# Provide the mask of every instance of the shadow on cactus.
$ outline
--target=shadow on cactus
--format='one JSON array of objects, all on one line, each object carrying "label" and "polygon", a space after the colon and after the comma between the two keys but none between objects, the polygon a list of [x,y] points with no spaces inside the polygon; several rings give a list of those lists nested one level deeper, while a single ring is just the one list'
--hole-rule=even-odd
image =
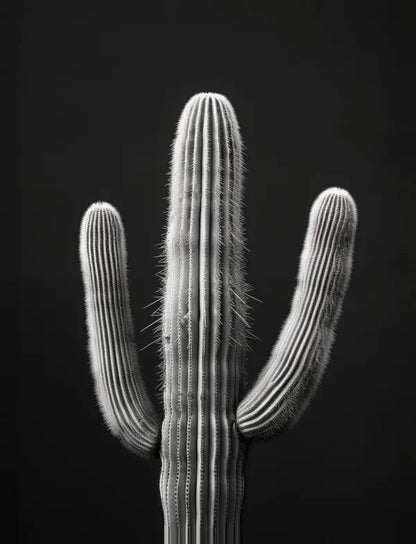
[{"label": "shadow on cactus", "polygon": [[344,189],[330,188],[319,195],[312,208],[300,263],[297,285],[289,314],[267,364],[247,394],[243,397],[242,378],[248,331],[247,305],[248,291],[244,270],[244,230],[242,213],[243,181],[242,144],[237,120],[230,102],[219,94],[203,93],[195,96],[186,104],[178,124],[172,159],[168,224],[165,246],[165,266],[160,337],[163,360],[163,422],[159,421],[142,381],[134,339],[127,281],[127,257],[123,225],[119,214],[110,204],[98,202],[88,209],[82,221],[80,240],[80,254],[85,291],[90,355],[98,400],[108,428],[131,450],[143,456],[161,455],[160,491],[164,515],[166,543],[238,543],[240,539],[240,518],[244,492],[244,456],[251,439],[271,437],[292,424],[302,413],[318,385],[327,362],[350,273],[357,216],[354,201]]}]

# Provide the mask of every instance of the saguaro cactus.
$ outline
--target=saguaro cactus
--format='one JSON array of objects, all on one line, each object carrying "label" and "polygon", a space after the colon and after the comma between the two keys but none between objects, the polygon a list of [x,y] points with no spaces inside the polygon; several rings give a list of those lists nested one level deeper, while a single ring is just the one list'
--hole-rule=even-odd
[{"label": "saguaro cactus", "polygon": [[161,340],[163,349],[164,417],[160,424],[142,382],[134,342],[127,282],[125,237],[121,219],[117,211],[107,203],[95,203],[87,210],[81,225],[80,252],[85,289],[90,353],[98,400],[108,426],[130,449],[144,456],[161,453],[160,490],[164,514],[166,543],[238,543],[240,539],[240,516],[244,492],[244,454],[250,439],[268,437],[278,433],[299,417],[317,386],[326,365],[350,272],[356,222],[355,203],[345,190],[334,188],[324,191],[313,204],[299,269],[298,282],[289,315],[267,364],[255,384],[242,400],[242,376],[247,334],[247,288],[243,264],[244,234],[242,214],[243,170],[240,132],[232,106],[225,97],[210,92],[195,95],[185,106],[178,125],[172,160],[168,225],[165,243],[166,268],[163,289]]}]

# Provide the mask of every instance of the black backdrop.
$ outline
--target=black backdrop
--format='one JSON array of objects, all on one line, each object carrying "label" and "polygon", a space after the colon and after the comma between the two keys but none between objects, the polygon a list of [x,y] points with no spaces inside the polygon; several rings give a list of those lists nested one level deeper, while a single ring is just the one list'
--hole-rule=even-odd
[{"label": "black backdrop", "polygon": [[[251,382],[267,359],[290,304],[310,204],[320,191],[333,184],[347,188],[355,198],[360,212],[354,271],[329,368],[317,396],[296,428],[273,441],[253,444],[247,466],[247,485],[243,526],[244,542],[403,542],[414,511],[415,467],[414,396],[416,372],[410,356],[414,297],[414,153],[414,16],[413,2],[402,3],[280,2],[272,11],[244,1],[207,6],[203,2],[146,8],[138,2],[60,1],[38,0],[22,4],[19,20],[18,98],[19,226],[22,247],[19,259],[19,362],[12,361],[19,380],[17,443],[17,469],[20,541],[25,543],[122,542],[162,542],[162,515],[158,492],[158,463],[149,464],[129,453],[106,431],[97,408],[87,359],[83,296],[78,263],[78,226],[85,208],[95,200],[108,200],[121,211],[127,229],[131,293],[137,331],[152,320],[146,308],[158,286],[156,259],[165,217],[170,146],[179,114],[188,97],[199,91],[225,93],[236,109],[246,146],[246,213],[249,247],[248,272],[254,295],[265,302],[254,306],[255,332],[263,341],[253,343],[247,366]],[[145,380],[153,393],[157,387],[157,351],[154,345],[142,353]],[[138,336],[139,347],[153,341],[150,330]]]}]

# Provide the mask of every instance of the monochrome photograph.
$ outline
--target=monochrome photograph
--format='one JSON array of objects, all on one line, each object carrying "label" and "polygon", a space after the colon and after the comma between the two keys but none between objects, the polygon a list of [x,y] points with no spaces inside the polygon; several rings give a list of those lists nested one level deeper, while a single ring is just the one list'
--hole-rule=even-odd
[{"label": "monochrome photograph", "polygon": [[412,2],[231,2],[177,1],[157,3],[35,0],[16,2],[4,17],[11,60],[11,105],[16,181],[9,184],[17,210],[8,221],[17,238],[2,280],[4,311],[11,329],[3,362],[4,404],[4,506],[11,510],[9,542],[27,544],[112,543],[223,544],[315,543],[319,544],[410,543],[413,539],[416,440],[414,431],[416,370],[412,334],[415,310],[415,97],[416,9]]}]

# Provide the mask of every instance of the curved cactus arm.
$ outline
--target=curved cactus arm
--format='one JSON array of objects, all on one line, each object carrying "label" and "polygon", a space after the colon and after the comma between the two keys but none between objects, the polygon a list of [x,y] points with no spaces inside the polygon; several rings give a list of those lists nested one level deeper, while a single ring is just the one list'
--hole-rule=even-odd
[{"label": "curved cactus arm", "polygon": [[296,421],[303,412],[317,387],[327,363],[336,325],[340,314],[343,298],[348,284],[352,263],[352,257],[357,215],[354,201],[347,191],[335,187],[322,192],[312,206],[308,228],[301,257],[297,284],[290,312],[268,362],[255,384],[240,404],[237,413],[237,424],[241,433],[248,438],[256,437],[263,438],[276,434]]},{"label": "curved cactus arm", "polygon": [[83,217],[80,234],[80,256],[85,292],[87,323],[89,335],[89,347],[92,371],[95,381],[97,398],[105,420],[111,432],[118,437],[130,449],[144,456],[152,455],[157,451],[159,444],[159,423],[143,383],[138,365],[132,322],[127,281],[127,256],[123,225],[119,214],[115,208],[106,203],[97,203],[90,206]]}]

